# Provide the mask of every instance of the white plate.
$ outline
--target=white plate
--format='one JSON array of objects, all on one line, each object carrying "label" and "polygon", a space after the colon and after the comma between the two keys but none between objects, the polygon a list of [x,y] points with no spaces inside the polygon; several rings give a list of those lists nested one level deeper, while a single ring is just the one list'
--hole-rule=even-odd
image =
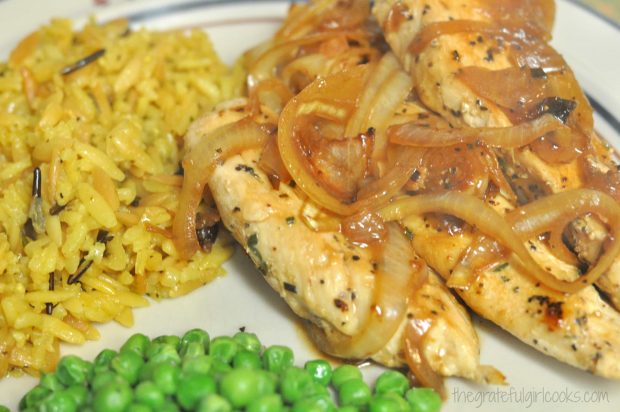
[{"label": "white plate", "polygon": [[[114,324],[100,326],[101,340],[78,347],[63,345],[62,354],[72,353],[91,359],[104,347],[117,347],[130,335],[139,331],[153,337],[162,334],[180,334],[189,328],[200,327],[209,331],[212,336],[235,333],[241,327],[258,334],[265,344],[285,344],[294,348],[299,363],[318,355],[306,338],[298,322],[284,303],[268,286],[240,249],[226,265],[228,275],[185,297],[160,302],[135,312],[136,326],[130,330]],[[500,388],[476,385],[456,379],[448,380],[449,400],[443,411],[583,411],[620,411],[620,383],[599,378],[553,360],[526,346],[488,322],[475,319],[481,337],[483,362],[494,365],[505,373],[511,386]],[[97,9],[98,19],[103,20],[128,15],[135,24],[157,29],[175,27],[203,27],[209,32],[218,52],[230,63],[244,50],[269,36],[277,27],[288,6],[288,2],[219,1],[208,3],[192,0],[129,1]],[[558,5],[554,44],[565,56],[585,89],[597,101],[596,128],[620,149],[620,71],[620,30],[571,2],[560,1]],[[0,2],[0,15],[16,17],[0,27],[0,56],[6,56],[19,38],[45,21],[52,14],[80,18],[90,10],[86,0],[71,0],[72,8],[62,7],[62,2],[41,2],[41,9],[20,0]],[[31,377],[0,380],[0,403],[16,410],[19,399],[37,382]],[[380,368],[370,367],[364,370],[369,378],[375,377]]]}]

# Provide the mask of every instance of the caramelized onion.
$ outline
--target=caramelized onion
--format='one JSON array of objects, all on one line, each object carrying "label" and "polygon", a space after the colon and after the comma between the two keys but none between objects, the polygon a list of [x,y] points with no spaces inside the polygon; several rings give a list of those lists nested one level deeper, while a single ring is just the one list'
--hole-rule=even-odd
[{"label": "caramelized onion", "polygon": [[425,282],[428,275],[426,266],[414,253],[411,244],[398,224],[393,223],[387,225],[388,233],[381,256],[374,291],[374,302],[368,314],[368,318],[363,322],[359,333],[353,336],[349,336],[339,333],[328,336],[315,330],[313,334],[320,348],[330,355],[352,359],[365,359],[380,351],[396,332],[404,319],[406,314],[409,296]]},{"label": "caramelized onion", "polygon": [[223,160],[233,155],[252,148],[262,147],[267,141],[269,136],[255,123],[248,117],[235,123],[218,128],[201,139],[185,156],[183,161],[184,175],[183,184],[179,199],[179,206],[173,222],[173,240],[178,253],[183,259],[189,259],[199,247],[196,229],[196,213],[206,185],[218,161]]},{"label": "caramelized onion", "polygon": [[[589,189],[575,189],[548,196],[523,206],[513,211],[506,216],[508,222],[511,222],[516,233],[523,239],[527,239],[553,229],[561,233],[564,225],[579,217],[589,213],[593,213],[600,217],[610,229],[610,241],[594,266],[585,274],[570,284],[585,286],[594,283],[611,265],[620,251],[620,206],[615,200],[605,193]],[[562,236],[552,234],[552,238],[556,236]]]},{"label": "caramelized onion", "polygon": [[277,188],[280,182],[287,183],[292,179],[282,162],[277,145],[277,140],[274,138],[270,138],[264,147],[259,160],[258,166],[266,173],[273,185]]},{"label": "caramelized onion", "polygon": [[307,122],[299,121],[305,116],[312,115],[338,123],[345,123],[353,111],[360,91],[360,85],[364,84],[368,71],[367,66],[360,66],[325,78],[320,78],[316,80],[288,103],[281,115],[278,130],[278,147],[284,163],[292,178],[307,196],[320,206],[341,216],[348,216],[376,204],[381,204],[396,194],[409,178],[415,166],[419,163],[420,151],[415,148],[405,148],[399,151],[392,168],[381,178],[365,185],[357,194],[357,200],[353,202],[346,198],[340,197],[330,190],[330,182],[334,181],[334,176],[322,176],[318,173],[328,169],[317,170],[308,146],[304,146],[302,136],[309,133],[317,133],[314,139],[327,139],[318,134],[315,127]]},{"label": "caramelized onion", "polygon": [[393,143],[423,147],[444,147],[462,143],[472,143],[479,141],[493,147],[510,148],[516,148],[524,146],[552,131],[568,128],[562,124],[560,120],[550,114],[546,114],[534,120],[511,127],[499,127],[477,128],[468,127],[454,128],[437,128],[425,127],[412,122],[388,127],[388,139]]},{"label": "caramelized onion", "polygon": [[357,102],[357,108],[349,120],[344,134],[349,136],[364,132],[372,127],[374,131],[375,141],[372,159],[384,158],[387,145],[387,141],[385,137],[385,131],[388,123],[397,108],[409,93],[413,85],[410,76],[402,70],[396,57],[391,53],[387,53],[372,70],[362,93]]},{"label": "caramelized onion", "polygon": [[425,387],[429,387],[435,390],[442,398],[446,398],[444,382],[442,377],[432,369],[423,351],[426,333],[429,329],[431,325],[431,321],[427,319],[413,319],[405,325],[403,342],[404,348],[404,353],[407,364],[417,380]]},{"label": "caramelized onion", "polygon": [[326,32],[324,33],[313,34],[302,38],[292,40],[278,44],[268,48],[250,64],[248,79],[248,85],[250,89],[254,88],[262,81],[276,76],[276,71],[284,61],[294,59],[300,47],[318,43],[326,41],[332,38],[345,35],[349,39],[354,40],[363,41],[364,37],[363,33],[359,32]]},{"label": "caramelized onion", "polygon": [[[535,201],[508,215],[514,224],[514,230],[511,224],[482,201],[470,195],[456,192],[450,192],[439,195],[421,195],[399,199],[379,210],[379,214],[385,221],[400,220],[410,214],[444,213],[453,215],[465,221],[513,252],[528,275],[549,287],[562,292],[575,293],[596,281],[610,265],[620,250],[620,206],[610,197],[602,193],[586,189],[579,189],[555,194]],[[587,274],[573,281],[564,281],[547,272],[537,264],[524,246],[523,241],[541,232],[561,219],[574,218],[587,212],[598,213],[611,228],[612,239],[609,246],[597,263]]]}]

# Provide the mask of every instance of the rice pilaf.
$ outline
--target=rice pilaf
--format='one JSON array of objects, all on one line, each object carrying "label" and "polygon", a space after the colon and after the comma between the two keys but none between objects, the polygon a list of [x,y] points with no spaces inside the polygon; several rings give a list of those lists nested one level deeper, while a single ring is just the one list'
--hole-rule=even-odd
[{"label": "rice pilaf", "polygon": [[76,32],[68,20],[56,20],[22,40],[6,63],[0,63],[0,376],[25,372],[33,374],[53,369],[59,357],[59,340],[77,344],[99,337],[93,323],[114,320],[129,327],[133,323],[132,308],[149,304],[144,296],[173,297],[185,294],[223,273],[221,266],[233,250],[220,236],[208,251],[200,251],[189,261],[180,260],[174,248],[170,231],[182,179],[179,168],[183,135],[192,120],[219,102],[241,94],[243,79],[242,69],[226,67],[217,56],[206,34],[201,30],[167,32],[133,31],[121,20],[99,25],[92,21]]}]

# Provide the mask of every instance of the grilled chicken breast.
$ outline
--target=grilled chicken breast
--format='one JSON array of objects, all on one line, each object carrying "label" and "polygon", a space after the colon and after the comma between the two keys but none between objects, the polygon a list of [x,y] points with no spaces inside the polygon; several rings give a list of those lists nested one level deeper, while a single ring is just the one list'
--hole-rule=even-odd
[{"label": "grilled chicken breast", "polygon": [[[463,80],[463,68],[474,67],[489,75],[514,68],[516,63],[486,28],[494,23],[487,0],[475,0],[466,2],[448,1],[385,0],[375,2],[374,12],[392,49],[413,78],[418,95],[424,104],[455,126],[486,127],[507,127],[513,125],[513,119],[496,102],[485,98],[469,83]],[[559,294],[533,282],[510,264],[499,272],[492,269],[477,271],[470,285],[459,290],[459,294],[473,310],[496,323],[530,345],[565,362],[607,377],[620,378],[620,343],[618,335],[620,318],[617,312],[602,300],[593,286],[569,297]],[[428,228],[420,218],[410,218],[407,224],[414,233],[416,251],[448,281],[460,258],[476,237],[464,234],[452,236]],[[529,149],[513,151],[507,161],[516,164],[527,177],[541,181],[550,193],[584,186],[576,161],[551,166]],[[569,239],[582,259],[591,262],[597,257],[606,234],[604,226],[591,217],[572,223]],[[579,275],[575,268],[556,258],[543,242],[532,242],[530,248],[536,260],[558,277],[572,279]],[[615,265],[596,283],[618,303],[619,263]],[[529,5],[536,9],[538,30],[547,35],[552,24],[548,1]],[[495,209],[502,213],[516,206],[500,194],[487,198],[490,205],[503,205]],[[578,102],[578,115],[587,116],[589,107],[580,89],[572,98]],[[455,21],[467,22],[459,29],[454,22],[451,28],[440,24]],[[512,93],[510,82],[505,83],[506,95]],[[562,76],[573,77],[569,69]],[[600,167],[602,162],[588,157]]]}]

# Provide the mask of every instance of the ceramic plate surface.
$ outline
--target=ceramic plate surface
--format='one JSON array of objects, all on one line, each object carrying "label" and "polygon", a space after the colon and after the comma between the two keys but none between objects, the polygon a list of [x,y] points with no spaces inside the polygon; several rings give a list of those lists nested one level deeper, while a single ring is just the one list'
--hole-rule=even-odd
[{"label": "ceramic plate surface", "polygon": [[[246,256],[239,248],[232,259],[225,266],[229,274],[184,297],[152,303],[151,307],[135,310],[135,327],[127,329],[115,324],[100,326],[101,340],[78,347],[63,345],[62,354],[76,354],[91,359],[104,347],[117,347],[134,332],[142,332],[152,337],[164,334],[182,334],[185,330],[196,327],[204,328],[213,336],[233,334],[241,328],[257,333],[265,344],[285,344],[294,348],[298,364],[319,355],[305,336],[299,323],[285,304],[268,286]],[[483,363],[495,365],[506,375],[510,386],[502,387],[481,386],[455,379],[447,380],[449,398],[443,411],[620,411],[620,383],[602,379],[558,362],[530,348],[488,322],[475,318],[475,323],[480,334]],[[103,21],[122,16],[129,17],[134,26],[144,26],[154,29],[189,27],[201,27],[208,31],[220,55],[229,63],[246,49],[269,37],[277,28],[287,10],[288,2],[242,1],[155,0],[118,3],[96,9],[97,19]],[[595,122],[597,130],[616,147],[620,149],[620,30],[572,2],[558,1],[553,44],[564,56],[573,69],[596,109]],[[62,16],[82,20],[91,12],[85,1],[39,2],[16,0],[0,1],[0,17],[12,16],[0,25],[0,57],[5,58],[20,38],[53,16]],[[0,380],[0,402],[15,411],[20,398],[37,383],[35,378],[24,377]],[[381,371],[380,367],[370,366],[363,370],[371,380]]]}]

